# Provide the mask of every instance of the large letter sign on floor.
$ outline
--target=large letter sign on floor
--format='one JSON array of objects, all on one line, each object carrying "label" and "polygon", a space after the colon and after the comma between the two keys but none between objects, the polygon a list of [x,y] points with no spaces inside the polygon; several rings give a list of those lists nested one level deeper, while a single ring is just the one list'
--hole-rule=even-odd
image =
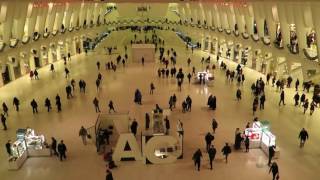
[{"label": "large letter sign on floor", "polygon": [[[113,159],[116,161],[121,161],[121,158],[133,158],[136,160],[142,160],[141,154],[136,139],[132,133],[121,133],[116,145],[113,155]],[[128,142],[129,145],[131,150],[126,151],[125,148],[125,147]]]},{"label": "large letter sign on floor", "polygon": [[164,144],[168,147],[173,147],[176,145],[177,141],[178,140],[171,136],[154,136],[146,143],[143,150],[144,154],[144,155],[151,163],[156,164],[174,163],[180,155],[176,156],[169,153],[166,158],[160,158],[156,156],[155,155],[155,150],[159,148],[159,146],[164,145]]}]

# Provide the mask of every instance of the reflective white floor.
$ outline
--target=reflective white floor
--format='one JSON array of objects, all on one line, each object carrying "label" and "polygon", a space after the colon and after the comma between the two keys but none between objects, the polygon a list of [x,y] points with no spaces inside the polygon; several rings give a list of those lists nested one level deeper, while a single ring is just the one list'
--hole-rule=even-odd
[{"label": "reflective white floor", "polygon": [[[107,110],[107,104],[111,98],[119,111],[130,111],[130,116],[136,118],[139,122],[139,128],[143,128],[145,112],[150,112],[156,102],[163,107],[167,107],[169,96],[176,92],[178,100],[178,107],[170,116],[171,126],[175,129],[177,120],[181,119],[184,124],[185,134],[185,156],[175,164],[163,165],[144,165],[140,162],[120,162],[118,169],[113,170],[113,177],[118,180],[135,179],[217,179],[221,180],[236,179],[256,179],[263,180],[272,179],[266,165],[262,168],[256,167],[260,156],[266,164],[267,159],[261,150],[253,150],[249,153],[235,152],[231,153],[229,165],[223,162],[220,150],[225,142],[233,142],[234,132],[237,127],[243,130],[247,122],[253,120],[251,108],[253,99],[250,90],[251,83],[262,75],[245,68],[246,81],[242,87],[243,97],[242,102],[237,102],[235,98],[236,85],[227,83],[225,79],[224,72],[218,69],[214,72],[216,79],[213,87],[208,87],[184,83],[182,92],[178,92],[175,81],[170,79],[159,79],[157,75],[158,63],[145,65],[130,63],[126,68],[118,67],[117,72],[105,71],[103,64],[111,58],[103,54],[101,47],[106,46],[111,43],[121,44],[129,36],[118,36],[119,38],[112,37],[110,41],[106,40],[97,51],[87,56],[83,55],[75,56],[68,65],[71,75],[77,82],[81,78],[87,82],[87,94],[80,94],[78,87],[73,99],[67,101],[65,93],[65,86],[68,82],[64,77],[64,66],[62,62],[55,63],[56,72],[53,76],[49,71],[49,67],[45,67],[40,70],[40,80],[31,80],[27,77],[23,77],[0,89],[0,99],[9,105],[8,131],[1,131],[0,168],[1,179],[11,180],[22,179],[46,180],[67,179],[105,179],[105,165],[101,156],[97,155],[94,145],[83,146],[78,134],[80,126],[90,127],[94,124],[97,116],[92,103],[93,97],[98,96],[100,100],[100,108]],[[303,115],[302,109],[293,106],[293,89],[286,89],[286,96],[287,106],[278,108],[279,95],[274,88],[267,86],[266,91],[267,100],[264,111],[258,111],[257,116],[261,119],[270,121],[272,130],[277,137],[277,143],[281,150],[281,155],[278,161],[281,179],[294,179],[317,180],[319,176],[315,171],[319,169],[320,161],[320,137],[319,133],[320,125],[318,108],[313,116]],[[7,171],[7,156],[4,145],[8,139],[15,140],[15,129],[27,126],[32,127],[49,138],[54,135],[58,140],[64,139],[68,149],[68,160],[62,163],[56,157],[42,158],[29,158],[19,171]],[[195,171],[191,158],[194,151],[199,147],[203,150],[205,149],[204,134],[211,129],[211,120],[214,116],[219,124],[214,143],[218,151],[213,172],[208,169],[207,155],[203,152],[204,158],[200,172]],[[184,71],[191,71],[191,68],[186,67],[186,60],[188,56],[192,57],[192,63],[199,71],[202,67],[200,61],[201,57],[206,55],[198,50],[194,55],[185,52],[184,45],[171,35],[164,33],[167,47],[176,49],[178,54],[178,67],[183,67]],[[57,113],[55,107],[53,112],[47,113],[44,107],[44,98],[49,97],[54,105],[54,98],[58,92],[62,96],[62,113]],[[303,126],[309,131],[310,139],[303,150],[298,147],[298,133]],[[181,114],[181,101],[189,94],[193,100],[193,108],[191,113]],[[101,72],[103,76],[102,91],[97,94],[95,86],[95,81],[98,74],[96,64],[97,59],[101,62],[102,66]],[[217,96],[217,108],[215,112],[205,109],[207,98],[211,93]],[[136,106],[133,102],[133,95],[136,87],[143,91],[143,106]],[[33,116],[30,104],[31,98],[36,98],[40,107],[40,113]],[[13,110],[12,103],[13,96],[18,96],[22,104],[21,110],[18,114]],[[156,88],[154,95],[148,95],[150,81],[154,83]],[[235,64],[229,64],[234,68]]]}]

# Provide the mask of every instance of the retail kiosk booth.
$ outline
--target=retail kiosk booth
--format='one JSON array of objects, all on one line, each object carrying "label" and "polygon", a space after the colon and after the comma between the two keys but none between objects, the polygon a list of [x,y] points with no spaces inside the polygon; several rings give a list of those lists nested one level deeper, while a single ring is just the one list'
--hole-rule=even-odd
[{"label": "retail kiosk booth", "polygon": [[51,156],[50,146],[46,143],[44,135],[37,135],[33,129],[29,128],[26,129],[18,129],[16,133],[16,136],[17,140],[11,144],[11,150],[12,154],[9,159],[8,164],[8,169],[11,170],[17,170],[21,167],[28,157],[36,157],[47,156]]},{"label": "retail kiosk booth", "polygon": [[273,158],[277,159],[280,155],[279,147],[276,146],[276,137],[270,130],[268,121],[256,121],[255,123],[254,121],[252,128],[249,128],[245,129],[245,135],[249,137],[250,141],[250,148],[261,148],[263,152],[267,155],[269,154],[269,147],[271,146],[275,146],[275,154]]}]

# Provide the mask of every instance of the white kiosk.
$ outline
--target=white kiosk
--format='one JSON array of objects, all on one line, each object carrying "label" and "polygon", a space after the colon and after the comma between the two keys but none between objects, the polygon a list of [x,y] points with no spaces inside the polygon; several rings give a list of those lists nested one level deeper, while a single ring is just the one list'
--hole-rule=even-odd
[{"label": "white kiosk", "polygon": [[269,154],[269,147],[272,146],[276,146],[276,148],[275,149],[275,154],[273,158],[276,159],[280,157],[280,151],[278,146],[277,148],[276,143],[276,136],[273,134],[271,132],[267,123],[263,123],[259,121],[255,121],[257,122],[254,122],[252,128],[249,128],[245,129],[245,135],[249,137],[250,143],[250,148],[261,148],[263,152],[267,155]]}]

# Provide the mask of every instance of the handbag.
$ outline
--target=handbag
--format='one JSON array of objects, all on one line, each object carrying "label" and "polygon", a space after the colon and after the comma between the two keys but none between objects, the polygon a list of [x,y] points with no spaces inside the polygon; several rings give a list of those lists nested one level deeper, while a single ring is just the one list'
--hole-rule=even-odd
[{"label": "handbag", "polygon": [[89,139],[91,139],[92,138],[90,134],[88,134],[87,137]]}]

